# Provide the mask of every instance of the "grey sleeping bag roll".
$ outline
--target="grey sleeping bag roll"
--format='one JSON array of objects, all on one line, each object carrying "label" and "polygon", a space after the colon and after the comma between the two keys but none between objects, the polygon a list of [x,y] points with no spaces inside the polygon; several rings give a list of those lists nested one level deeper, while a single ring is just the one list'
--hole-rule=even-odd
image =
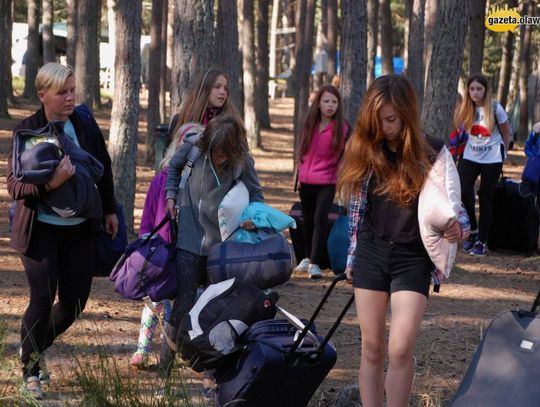
[{"label": "grey sleeping bag roll", "polygon": [[242,282],[251,284],[263,289],[271,288],[284,283],[290,279],[295,262],[293,248],[283,236],[277,235],[255,244],[241,242],[227,241],[214,245],[210,250],[207,263],[208,279],[211,285],[232,278],[236,278]]}]

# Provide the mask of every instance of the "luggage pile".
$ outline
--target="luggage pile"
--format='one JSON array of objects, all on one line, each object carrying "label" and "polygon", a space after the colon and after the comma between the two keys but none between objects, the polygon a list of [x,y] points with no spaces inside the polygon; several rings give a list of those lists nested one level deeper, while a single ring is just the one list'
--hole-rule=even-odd
[{"label": "luggage pile", "polygon": [[[354,300],[352,295],[326,336],[319,335],[313,323],[338,282],[346,279],[344,274],[337,275],[309,320],[301,320],[275,304],[280,296],[270,289],[288,280],[295,265],[294,254],[285,239],[272,238],[261,242],[262,249],[256,245],[226,241],[212,248],[208,263],[209,280],[214,283],[209,285],[180,324],[180,355],[195,370],[200,372],[212,369],[216,384],[215,400],[216,406],[268,407],[281,405],[295,407],[305,407],[320,384],[334,365],[337,358],[336,349],[330,339]],[[282,319],[274,319],[278,310],[286,317]]]}]

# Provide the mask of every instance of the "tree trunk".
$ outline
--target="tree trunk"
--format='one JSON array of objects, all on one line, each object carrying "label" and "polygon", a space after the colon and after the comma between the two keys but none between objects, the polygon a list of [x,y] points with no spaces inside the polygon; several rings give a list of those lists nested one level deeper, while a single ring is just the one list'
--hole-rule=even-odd
[{"label": "tree trunk", "polygon": [[[508,96],[508,100],[506,105],[508,110],[513,110],[514,105],[517,101],[519,89],[519,75],[520,71],[519,67],[520,55],[521,44],[523,36],[521,34],[520,30],[516,30],[514,33],[515,40],[514,43],[514,50],[512,59],[510,79],[509,85]],[[514,131],[518,131],[517,127]]]},{"label": "tree trunk", "polygon": [[151,15],[149,61],[156,61],[155,69],[149,69],[148,82],[148,100],[147,115],[146,150],[146,159],[147,163],[154,163],[155,155],[155,150],[154,146],[155,140],[154,134],[156,125],[160,123],[159,94],[160,93],[162,52],[165,52],[165,48],[162,42],[163,8],[163,4],[164,0],[153,0],[152,5]]},{"label": "tree trunk", "polygon": [[392,27],[390,0],[381,0],[379,8],[380,20],[381,57],[381,62],[382,74],[394,74],[393,65],[393,50]]},{"label": "tree trunk", "polygon": [[98,106],[98,100],[96,100],[96,87],[99,91],[99,52],[97,51],[96,40],[98,37],[98,21],[100,1],[77,1],[77,20],[86,23],[77,25],[78,31],[77,37],[76,60],[75,76],[76,80],[77,102],[85,104],[91,108]]},{"label": "tree trunk", "polygon": [[507,31],[504,35],[502,54],[497,92],[497,99],[502,106],[506,109],[507,104],[510,80],[512,68],[512,61],[514,49],[514,42],[515,36],[512,31]]},{"label": "tree trunk", "polygon": [[339,31],[338,18],[338,9],[337,0],[327,0],[326,17],[326,22],[327,26],[326,33],[327,44],[328,60],[328,70],[327,75],[329,83],[337,73],[337,48]]},{"label": "tree trunk", "polygon": [[432,51],[432,47],[433,37],[436,22],[438,5],[437,0],[426,0],[425,11],[425,18],[424,41],[424,64],[425,74],[424,83],[426,83],[429,69]]},{"label": "tree trunk", "polygon": [[142,12],[142,2],[127,0],[117,0],[116,12],[117,18],[115,65],[115,95],[111,115],[111,124],[108,150],[111,156],[116,199],[123,204],[126,217],[126,224],[129,230],[133,232],[133,216],[136,181],[136,166],[138,131],[140,79],[141,71],[140,43]]},{"label": "tree trunk", "polygon": [[367,0],[367,16],[368,20],[367,43],[367,85],[368,87],[375,78],[375,67],[378,42],[378,26],[379,4],[378,0]]},{"label": "tree trunk", "polygon": [[168,35],[168,8],[169,0],[163,0],[162,9],[161,44],[162,48],[160,64],[161,68],[159,96],[159,114],[161,123],[167,123],[167,100],[166,98],[167,90],[170,89],[168,78],[170,77],[169,71],[167,65],[167,60],[169,48],[167,43]]},{"label": "tree trunk", "polygon": [[[531,69],[531,61],[530,63],[532,26],[530,25],[521,25],[520,28],[522,36],[520,55],[520,61],[519,65],[520,69],[519,78],[520,116],[518,135],[518,141],[525,141],[527,137],[529,128],[529,116],[528,79]],[[535,9],[535,1],[527,0],[524,5],[524,11],[521,15],[533,16]]]},{"label": "tree trunk", "polygon": [[[12,87],[10,86],[12,78],[11,69],[11,52],[5,52],[0,55],[0,117],[9,119],[8,102],[12,95]],[[0,0],[0,49],[11,50],[12,36],[12,16],[11,14],[12,0]]]},{"label": "tree trunk", "polygon": [[409,22],[408,52],[407,67],[406,72],[412,83],[417,95],[419,111],[421,111],[423,103],[424,83],[425,70],[423,58],[424,52],[424,18],[425,0],[413,0]]},{"label": "tree trunk", "polygon": [[484,49],[485,28],[486,4],[486,0],[477,0],[470,2],[471,12],[471,17],[469,25],[469,75],[482,72],[483,55]]},{"label": "tree trunk", "polygon": [[269,0],[258,0],[257,19],[257,45],[255,49],[256,59],[256,75],[257,79],[255,83],[255,94],[259,96],[255,98],[255,110],[257,121],[261,128],[269,129],[271,127],[269,111],[269,105],[268,101],[269,89],[268,85],[269,81],[269,69],[268,71],[269,62]]},{"label": "tree trunk", "polygon": [[28,25],[27,48],[25,62],[25,84],[23,93],[23,97],[33,100],[37,100],[37,92],[34,81],[40,64],[39,49],[39,34],[38,30],[39,26],[40,2],[39,0],[27,0],[28,10],[27,21]]},{"label": "tree trunk", "polygon": [[240,40],[242,52],[243,68],[244,113],[244,120],[247,132],[250,147],[261,147],[259,127],[255,111],[255,83],[256,75],[255,68],[254,37],[254,6],[252,0],[239,0],[239,9],[242,11],[239,13],[240,27]]},{"label": "tree trunk", "polygon": [[110,67],[108,72],[110,80],[110,86],[114,89],[115,68],[114,64],[115,58],[116,36],[116,7],[117,0],[107,0],[107,16],[108,28],[109,52],[112,54],[107,56],[112,59],[113,62]]},{"label": "tree trunk", "polygon": [[66,41],[66,56],[67,64],[73,68],[77,67],[76,66],[76,56],[77,34],[77,11],[76,0],[66,0],[66,9],[67,13],[66,30],[67,34]]},{"label": "tree trunk", "polygon": [[368,18],[366,4],[366,0],[342,0],[341,5],[342,25],[341,48],[341,70],[340,91],[342,98],[345,117],[354,128],[356,124],[357,113],[362,99],[366,92],[367,64],[367,44]]},{"label": "tree trunk", "polygon": [[218,4],[216,34],[216,48],[215,59],[216,65],[220,67],[228,74],[230,82],[229,85],[230,99],[242,114],[244,109],[243,102],[242,81],[241,77],[242,73],[242,62],[239,46],[238,17],[237,0],[219,0]]},{"label": "tree trunk", "polygon": [[56,62],[55,52],[55,48],[53,31],[54,15],[54,0],[43,0],[42,29],[43,62],[45,64],[49,62]]},{"label": "tree trunk", "polygon": [[315,5],[315,0],[303,0],[297,3],[300,7],[296,9],[296,57],[295,55],[296,63],[294,74],[294,80],[295,82],[294,89],[295,94],[294,117],[295,157],[296,157],[300,134],[308,108],[308,103],[310,92],[310,82],[313,47],[314,27]]},{"label": "tree trunk", "polygon": [[540,44],[538,44],[537,51],[537,57],[536,74],[535,72],[536,79],[535,96],[532,122],[533,124],[540,121]]},{"label": "tree trunk", "polygon": [[212,60],[212,52],[214,48],[213,39],[213,0],[175,0],[176,9],[175,16],[174,46],[172,68],[172,79],[171,106],[174,113],[178,112],[194,76],[208,68]]},{"label": "tree trunk", "polygon": [[272,8],[272,12],[270,34],[269,66],[269,76],[271,81],[270,83],[269,92],[273,100],[275,97],[277,83],[275,79],[277,74],[277,42],[278,44],[277,36],[278,22],[280,5],[280,0],[273,0]]},{"label": "tree trunk", "polygon": [[[465,40],[469,17],[469,0],[441,0],[438,5],[437,21],[433,41],[433,46],[424,98],[422,121],[426,133],[439,138],[446,142],[451,129],[459,78],[461,70]],[[458,21],[462,23],[456,25]],[[452,27],[451,31],[447,27]]]}]

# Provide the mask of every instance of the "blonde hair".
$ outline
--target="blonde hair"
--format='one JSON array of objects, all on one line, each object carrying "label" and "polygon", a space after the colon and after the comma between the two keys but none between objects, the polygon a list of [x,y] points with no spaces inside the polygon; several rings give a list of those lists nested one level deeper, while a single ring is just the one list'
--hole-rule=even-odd
[{"label": "blonde hair", "polygon": [[35,79],[35,86],[38,91],[49,91],[56,93],[63,88],[68,78],[74,73],[72,68],[55,62],[44,64],[39,70]]},{"label": "blonde hair", "polygon": [[183,139],[186,134],[197,133],[201,134],[204,130],[204,126],[198,123],[194,123],[190,122],[185,124],[180,127],[178,131],[178,135],[173,136],[171,141],[165,153],[163,158],[160,163],[160,168],[164,168],[168,165],[170,160],[174,154],[180,146]]},{"label": "blonde hair", "polygon": [[466,88],[466,95],[456,116],[455,124],[456,128],[460,128],[461,125],[468,132],[470,132],[472,126],[475,118],[475,102],[470,98],[469,87],[472,82],[478,82],[485,88],[485,92],[481,107],[483,107],[484,113],[484,119],[488,130],[492,132],[495,123],[491,92],[488,80],[483,74],[474,74],[468,77]]}]

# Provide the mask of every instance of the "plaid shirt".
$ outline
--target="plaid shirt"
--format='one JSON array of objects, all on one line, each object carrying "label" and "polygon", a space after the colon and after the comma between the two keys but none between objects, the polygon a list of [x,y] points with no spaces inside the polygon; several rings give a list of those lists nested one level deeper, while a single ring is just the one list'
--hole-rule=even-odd
[{"label": "plaid shirt", "polygon": [[[372,169],[364,178],[361,182],[358,189],[351,196],[348,215],[350,244],[347,257],[346,268],[352,270],[353,263],[355,258],[355,254],[357,242],[357,234],[364,221],[368,203],[368,194],[369,184],[373,175]],[[458,216],[458,220],[463,234],[470,229],[469,219],[466,210],[462,204]],[[445,275],[439,270],[434,268],[432,272],[432,282],[434,286],[434,291],[438,292]]]}]

